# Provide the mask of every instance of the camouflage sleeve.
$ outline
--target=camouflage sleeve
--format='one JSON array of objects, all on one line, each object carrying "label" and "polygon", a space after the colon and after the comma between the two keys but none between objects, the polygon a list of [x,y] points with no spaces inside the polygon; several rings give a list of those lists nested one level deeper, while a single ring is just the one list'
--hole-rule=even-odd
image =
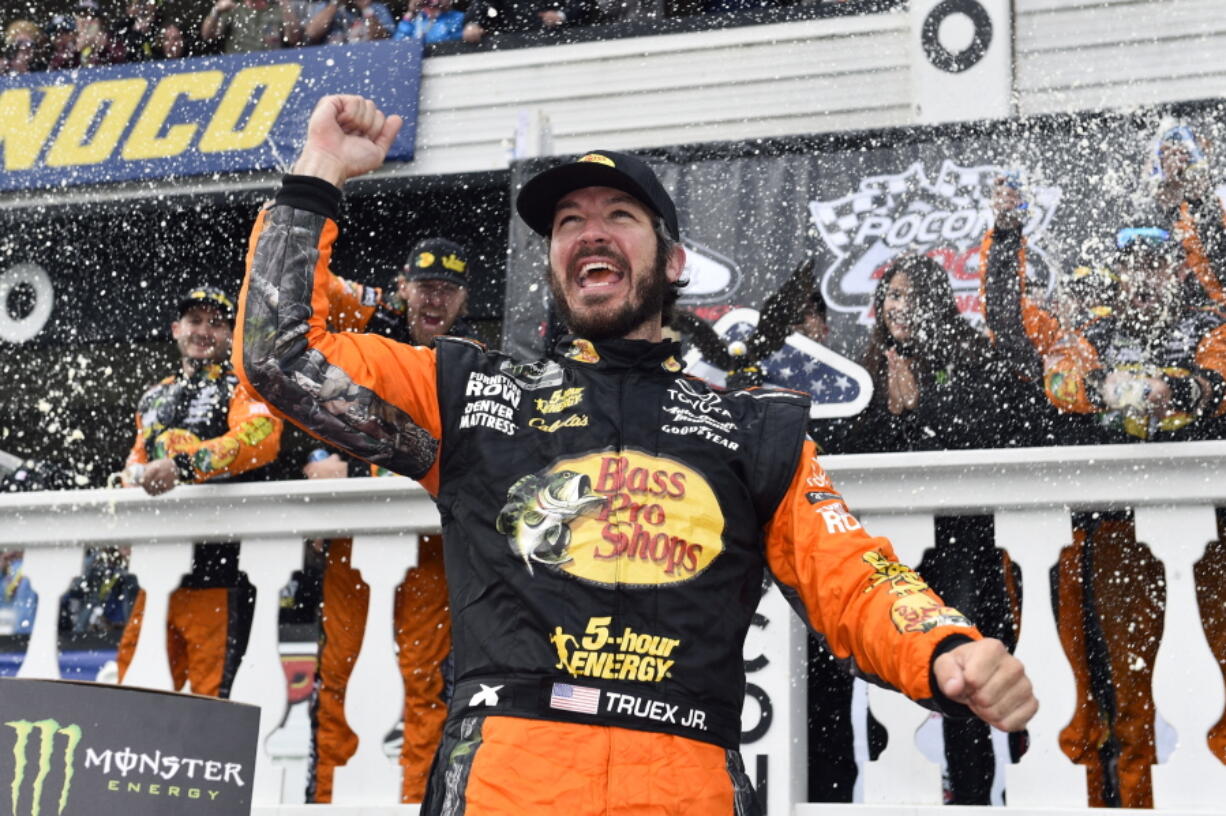
[{"label": "camouflage sleeve", "polygon": [[372,464],[418,479],[432,492],[437,488],[437,454],[441,432],[433,350],[396,343],[379,335],[329,332],[330,251],[338,233],[335,221],[340,202],[340,190],[317,179],[288,175],[273,205],[259,215],[249,246],[246,276],[240,296],[234,358],[241,379],[275,411],[314,436]]}]

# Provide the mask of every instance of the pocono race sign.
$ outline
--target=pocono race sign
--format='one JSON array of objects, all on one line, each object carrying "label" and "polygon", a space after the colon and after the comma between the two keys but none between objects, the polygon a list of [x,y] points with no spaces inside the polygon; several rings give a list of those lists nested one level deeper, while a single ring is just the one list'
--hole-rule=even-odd
[{"label": "pocono race sign", "polygon": [[[1018,170],[992,165],[964,167],[946,159],[929,177],[921,161],[912,164],[901,173],[863,177],[855,190],[832,200],[812,200],[807,204],[813,223],[830,259],[819,277],[828,308],[855,315],[860,324],[872,323],[871,297],[886,267],[905,252],[925,254],[940,262],[949,274],[960,312],[973,321],[981,320],[978,257],[982,241],[992,224],[990,200],[997,179]],[[1056,280],[1055,266],[1043,244],[1062,198],[1059,186],[1038,184],[1028,187],[1024,233],[1028,237],[1027,271],[1031,293],[1050,293]]]}]

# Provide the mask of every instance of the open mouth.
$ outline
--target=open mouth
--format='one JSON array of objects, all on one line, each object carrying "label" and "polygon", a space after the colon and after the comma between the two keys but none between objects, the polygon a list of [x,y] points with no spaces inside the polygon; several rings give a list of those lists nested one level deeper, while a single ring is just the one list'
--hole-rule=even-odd
[{"label": "open mouth", "polygon": [[590,290],[595,291],[616,286],[625,278],[625,273],[610,260],[602,259],[593,259],[581,263],[576,279],[578,285],[581,290]]}]

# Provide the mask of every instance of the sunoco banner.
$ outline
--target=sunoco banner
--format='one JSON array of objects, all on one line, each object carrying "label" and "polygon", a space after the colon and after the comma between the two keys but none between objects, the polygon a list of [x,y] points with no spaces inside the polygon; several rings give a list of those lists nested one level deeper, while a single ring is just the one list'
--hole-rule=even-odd
[{"label": "sunoco banner", "polygon": [[374,99],[385,112],[402,114],[406,122],[388,156],[395,161],[412,159],[421,70],[421,46],[413,40],[285,50],[245,55],[161,61],[79,71],[40,73],[0,78],[0,190],[287,168],[300,148],[311,109],[322,95],[334,93],[358,93]]},{"label": "sunoco banner", "polygon": [[[978,251],[991,222],[989,202],[994,181],[1001,173],[1017,172],[1027,192],[1028,292],[1042,296],[1052,290],[1058,272],[1088,261],[1106,261],[1116,228],[1135,222],[1160,223],[1163,217],[1152,201],[1152,161],[1156,136],[1173,122],[1183,122],[1219,145],[1226,145],[1221,102],[1206,102],[1173,109],[1153,109],[1127,116],[1094,114],[1045,117],[983,125],[921,128],[795,139],[747,146],[734,144],[679,148],[647,156],[675,198],[690,262],[682,303],[713,323],[733,309],[756,310],[806,256],[817,258],[817,277],[830,310],[830,349],[859,361],[872,320],[870,299],[885,266],[904,251],[925,253],[939,260],[948,272],[962,314],[979,323]],[[518,221],[512,224],[512,256],[508,267],[506,345],[521,355],[541,352],[547,313],[543,242]],[[840,398],[848,405],[865,400],[850,368]],[[515,190],[544,163],[531,161],[512,168]],[[804,381],[784,377],[782,384],[809,389]],[[844,383],[831,373],[821,382]],[[798,369],[791,363],[774,368]]]},{"label": "sunoco banner", "polygon": [[252,706],[194,696],[145,691],[107,685],[53,681],[0,679],[0,810],[18,816],[91,816],[108,813],[146,816],[239,816],[250,813],[259,710]]}]

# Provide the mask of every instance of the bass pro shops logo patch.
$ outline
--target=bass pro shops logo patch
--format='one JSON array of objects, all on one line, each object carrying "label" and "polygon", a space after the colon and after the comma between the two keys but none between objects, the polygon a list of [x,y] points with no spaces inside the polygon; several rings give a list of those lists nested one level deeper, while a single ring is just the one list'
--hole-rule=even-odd
[{"label": "bass pro shops logo patch", "polygon": [[520,478],[509,488],[507,499],[496,520],[496,530],[505,535],[513,556],[523,562],[531,575],[542,565],[598,585],[652,586],[684,582],[705,571],[723,550],[724,519],[714,492],[701,474],[675,460],[629,450],[618,453],[602,452],[559,461],[546,470]]},{"label": "bass pro shops logo patch", "polygon": [[[809,201],[810,216],[824,245],[834,259],[820,276],[822,293],[830,307],[838,311],[857,314],[858,323],[871,324],[871,297],[886,267],[903,252],[915,252],[933,257],[948,271],[961,314],[977,322],[980,318],[978,253],[992,222],[990,203],[995,180],[1011,169],[994,165],[962,166],[946,159],[930,180],[919,160],[900,173],[862,177],[857,190],[832,200]],[[1036,297],[1053,289],[1055,265],[1043,246],[1062,194],[1060,186],[1027,186],[1027,212],[1022,232],[1028,239],[1027,272],[1029,292]]]}]

